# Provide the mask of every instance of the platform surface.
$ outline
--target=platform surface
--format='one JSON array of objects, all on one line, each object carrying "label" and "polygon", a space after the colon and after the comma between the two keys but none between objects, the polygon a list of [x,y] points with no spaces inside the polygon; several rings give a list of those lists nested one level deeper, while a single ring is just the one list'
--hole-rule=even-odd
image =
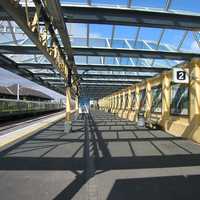
[{"label": "platform surface", "polygon": [[142,200],[150,199],[157,200],[178,200],[199,199],[200,195],[199,185],[200,181],[200,145],[194,143],[186,139],[174,137],[160,130],[151,130],[144,127],[138,127],[132,122],[122,119],[117,118],[112,114],[99,111],[92,111],[90,115],[86,116],[86,120],[79,118],[73,121],[71,133],[64,133],[64,120],[60,121],[48,128],[14,145],[8,149],[1,151],[0,156],[0,199],[5,200],[49,200],[53,199],[100,200],[133,200],[131,199]]}]

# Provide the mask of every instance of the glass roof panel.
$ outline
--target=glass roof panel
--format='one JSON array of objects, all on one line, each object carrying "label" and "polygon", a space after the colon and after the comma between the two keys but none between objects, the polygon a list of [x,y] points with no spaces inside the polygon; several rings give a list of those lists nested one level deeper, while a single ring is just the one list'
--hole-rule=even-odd
[{"label": "glass roof panel", "polygon": [[130,44],[131,48],[136,49],[146,49],[150,50],[149,46],[143,41],[141,40],[136,40],[138,41],[132,40],[128,40],[129,44]]},{"label": "glass roof panel", "polygon": [[166,29],[164,34],[162,38],[162,43],[164,43],[170,45],[170,49],[171,48],[174,50],[176,50],[180,43],[180,42],[182,39],[185,33],[185,31],[181,30],[176,30]]},{"label": "glass roof panel", "polygon": [[78,23],[66,23],[69,35],[70,36],[82,38],[86,38],[87,36],[87,26],[86,24]]},{"label": "glass roof panel", "polygon": [[112,25],[108,25],[94,24],[90,24],[89,29],[89,37],[92,38],[111,38],[112,30]]},{"label": "glass roof panel", "polygon": [[76,38],[72,37],[74,38],[70,37],[70,41],[72,46],[87,46],[87,39],[85,38]]},{"label": "glass roof panel", "polygon": [[67,4],[65,3],[70,4],[87,4],[88,1],[86,0],[60,0],[61,5],[62,4]]},{"label": "glass roof panel", "polygon": [[179,59],[179,61],[173,60],[175,61],[164,59],[166,60],[162,59],[155,59],[154,64],[153,62],[153,67],[172,67],[184,61],[180,61]]},{"label": "glass roof panel", "polygon": [[194,38],[194,34],[193,36],[194,33],[190,32],[187,34],[187,36],[184,41],[180,49],[182,51],[189,51],[196,52],[200,52],[200,47],[199,47],[197,42]]},{"label": "glass roof panel", "polygon": [[105,57],[104,59],[104,63],[107,64],[112,64],[110,65],[114,64],[118,64],[117,59],[113,57]]},{"label": "glass roof panel", "polygon": [[[200,52],[200,44],[195,41],[199,36],[190,31],[153,28],[129,26],[98,24],[68,23],[66,23],[68,30],[72,46],[91,47],[119,48],[130,49],[132,48],[139,49],[169,51],[183,51]],[[61,0],[61,3],[74,4],[86,4],[91,3],[92,6],[105,6],[122,8],[127,7],[138,8],[148,10],[155,9],[166,10],[167,3],[171,2],[169,6],[171,12],[177,12],[177,10],[182,10],[200,13],[200,9],[198,0],[154,0],[112,0],[108,1],[104,0]],[[111,57],[89,56],[75,56],[75,64],[95,64],[99,65],[103,64],[108,65],[124,66],[151,67],[172,67],[183,61],[156,59],[152,59],[121,57]],[[3,20],[0,24],[0,44],[5,45],[33,45],[33,44],[16,24],[13,20],[9,23]],[[5,55],[18,63],[49,63],[46,58],[42,55],[11,54]],[[94,71],[89,70],[87,74],[104,74],[129,75],[133,74],[138,75],[147,75],[152,73],[146,72],[140,72],[104,71]],[[30,71],[34,73],[53,73],[53,70],[45,70],[31,69]],[[24,0],[20,0],[20,3],[24,3]],[[59,34],[58,36],[60,43],[61,43]]]},{"label": "glass roof panel", "polygon": [[137,7],[145,7],[157,9],[161,9],[165,7],[166,1],[167,0],[133,0],[131,6],[136,8]]},{"label": "glass roof panel", "polygon": [[106,39],[91,38],[89,40],[89,46],[92,47],[109,47],[107,42]]},{"label": "glass roof panel", "polygon": [[200,11],[199,0],[173,0],[171,4],[170,10],[179,10],[191,12],[195,12],[199,13]]},{"label": "glass roof panel", "polygon": [[101,57],[97,56],[88,56],[88,64],[95,64],[93,63],[97,64],[101,64]]},{"label": "glass roof panel", "polygon": [[126,57],[128,58],[124,57],[119,59],[120,65],[133,65],[133,64],[130,59],[131,58]]},{"label": "glass roof panel", "polygon": [[136,35],[137,29],[137,27],[125,26],[115,26],[114,38],[119,39],[134,39]]},{"label": "glass roof panel", "polygon": [[139,38],[140,40],[144,40],[157,41],[159,38],[161,33],[161,29],[157,28],[154,28],[144,27],[140,29]]},{"label": "glass roof panel", "polygon": [[36,63],[49,64],[50,62],[42,55],[37,55],[21,54],[3,54],[7,57],[11,59],[17,63]]},{"label": "glass roof panel", "polygon": [[119,40],[115,39],[113,40],[109,40],[110,45],[111,43],[112,48],[130,48],[126,45],[128,44],[124,41],[126,40]]},{"label": "glass roof panel", "polygon": [[77,64],[86,64],[86,56],[74,56],[75,62]]},{"label": "glass roof panel", "polygon": [[120,1],[112,0],[107,1],[109,0],[92,0],[91,3],[92,1],[92,5],[105,6],[120,7],[127,7],[127,0],[118,0]]}]

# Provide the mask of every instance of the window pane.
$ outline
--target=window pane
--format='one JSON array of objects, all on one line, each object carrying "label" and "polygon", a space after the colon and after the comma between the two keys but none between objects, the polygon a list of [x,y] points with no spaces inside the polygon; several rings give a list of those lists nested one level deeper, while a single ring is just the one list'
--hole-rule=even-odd
[{"label": "window pane", "polygon": [[146,103],[146,90],[144,89],[145,90],[141,90],[140,93],[140,110],[139,108],[140,112],[144,112],[145,111]]},{"label": "window pane", "polygon": [[122,109],[123,101],[123,95],[121,95],[120,98],[121,102],[120,100],[120,109]]},{"label": "window pane", "polygon": [[134,110],[135,110],[135,105],[136,99],[135,92],[131,92],[131,109]]},{"label": "window pane", "polygon": [[151,111],[153,112],[160,113],[162,110],[162,90],[161,86],[155,86],[157,87],[153,87],[152,90],[152,106]]},{"label": "window pane", "polygon": [[128,94],[127,92],[125,95],[125,109],[128,108],[129,101]]},{"label": "window pane", "polygon": [[187,85],[181,84],[173,84],[171,87],[171,114],[182,115],[188,115],[189,113],[189,108],[188,110],[189,104],[189,90]]}]

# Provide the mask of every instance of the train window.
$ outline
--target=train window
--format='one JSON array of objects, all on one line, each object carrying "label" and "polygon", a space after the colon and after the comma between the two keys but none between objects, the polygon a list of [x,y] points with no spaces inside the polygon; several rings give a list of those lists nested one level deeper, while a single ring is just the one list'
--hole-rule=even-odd
[{"label": "train window", "polygon": [[173,84],[171,87],[171,114],[180,115],[188,115],[189,113],[189,89],[187,84]]},{"label": "train window", "polygon": [[155,86],[157,87],[153,87],[152,90],[152,103],[151,112],[157,113],[161,113],[162,111],[162,87],[160,86]]},{"label": "train window", "polygon": [[139,98],[140,102],[140,109],[139,110],[143,112],[145,111],[146,105],[146,89],[144,89],[140,91],[140,100]]}]

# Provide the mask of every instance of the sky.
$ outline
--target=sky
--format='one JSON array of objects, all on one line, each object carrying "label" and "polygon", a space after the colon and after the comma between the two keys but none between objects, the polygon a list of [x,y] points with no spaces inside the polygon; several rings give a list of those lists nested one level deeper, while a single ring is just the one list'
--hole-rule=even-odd
[{"label": "sky", "polygon": [[58,101],[61,99],[65,99],[66,98],[62,95],[58,93],[48,89],[45,87],[39,85],[22,77],[8,71],[1,68],[0,69],[0,85],[7,86],[14,84],[19,84],[23,86],[28,87],[33,89],[38,90],[42,92],[47,94],[53,98]]},{"label": "sky", "polygon": [[[0,85],[10,85],[15,83],[19,83],[22,85],[43,91],[47,94],[56,99],[64,98],[65,97],[55,92],[40,86],[32,82],[0,68]],[[120,43],[117,39],[123,39],[134,40],[138,29],[138,27],[119,26],[117,24],[115,27],[114,39],[113,46],[120,48]],[[195,12],[200,14],[200,5],[199,7],[200,0],[172,0],[169,10],[171,11],[176,10],[184,10],[190,12]],[[113,25],[100,25],[92,24],[88,26],[90,31],[89,36],[91,38],[106,38],[111,39]],[[164,34],[162,38],[161,43],[170,45],[177,49],[178,44],[185,33],[185,31],[181,30],[173,30],[167,29]],[[160,9],[165,8],[166,0],[132,0],[131,6],[136,8],[145,7],[151,9]],[[162,31],[162,29],[158,28],[147,28],[143,27],[140,31],[138,40],[153,41],[158,41],[159,38]],[[87,34],[87,24],[67,24],[70,36],[77,37],[86,38]],[[200,52],[200,48],[195,40],[192,32],[188,32],[187,36],[180,50],[183,51],[192,50],[190,51]],[[102,5],[122,7],[122,8],[127,6],[128,0],[92,0],[92,5],[99,6],[97,5]],[[61,0],[62,3],[79,3],[86,4],[88,0]],[[0,33],[0,43],[9,41],[12,37],[9,35]],[[101,43],[91,39],[90,45],[102,45]],[[19,35],[18,38],[22,40],[24,39],[24,35]],[[80,39],[77,45],[81,45]],[[95,61],[95,59],[90,58],[89,60]],[[86,59],[82,59],[81,62],[86,61]],[[161,61],[157,61],[158,64],[161,64]],[[76,59],[76,61],[80,61],[80,59]],[[109,60],[109,57],[104,60]],[[19,57],[17,60],[21,59]],[[73,45],[73,39],[72,42]]]}]

